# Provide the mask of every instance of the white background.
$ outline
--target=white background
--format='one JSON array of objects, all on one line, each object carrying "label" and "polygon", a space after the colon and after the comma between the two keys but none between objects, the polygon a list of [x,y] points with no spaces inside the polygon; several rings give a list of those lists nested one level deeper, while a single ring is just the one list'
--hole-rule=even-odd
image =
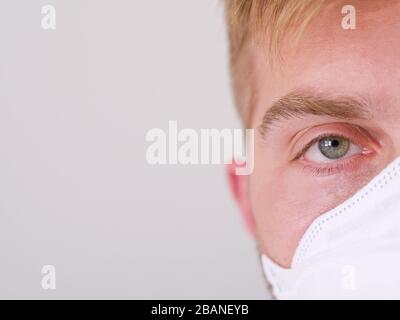
[{"label": "white background", "polygon": [[[153,128],[168,129],[168,120],[177,120],[179,128],[240,128],[230,95],[226,36],[221,2],[216,0],[110,0],[106,1],[92,0],[1,0],[0,5],[0,171],[0,298],[95,298],[184,299],[201,298],[244,299],[267,298],[254,243],[244,229],[241,217],[229,193],[223,166],[151,166],[146,162],[145,153],[149,143],[145,141],[146,132]],[[41,7],[47,4],[55,5],[57,15],[57,28],[54,32],[41,29]],[[55,265],[57,273],[57,290],[44,291],[41,286],[41,267],[47,264]]]}]

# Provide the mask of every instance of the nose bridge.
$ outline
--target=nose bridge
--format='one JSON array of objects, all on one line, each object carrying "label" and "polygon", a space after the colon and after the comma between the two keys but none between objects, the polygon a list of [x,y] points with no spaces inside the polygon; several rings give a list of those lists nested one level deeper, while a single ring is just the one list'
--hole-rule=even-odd
[{"label": "nose bridge", "polygon": [[391,113],[383,110],[374,114],[372,118],[377,125],[378,129],[378,135],[377,139],[382,148],[382,150],[387,159],[386,160],[386,164],[388,164],[400,156],[400,103],[399,106],[396,110],[391,110]]},{"label": "nose bridge", "polygon": [[[400,116],[395,120],[395,124],[393,127],[391,137],[392,135],[394,159],[395,158],[400,157]],[[400,113],[400,108],[399,110],[399,115]]]},{"label": "nose bridge", "polygon": [[397,113],[392,115],[390,118],[390,127],[389,125],[388,130],[386,133],[388,136],[388,140],[390,141],[391,147],[390,145],[382,146],[385,148],[390,148],[392,149],[390,153],[390,160],[393,160],[399,157],[400,157],[400,105]]}]

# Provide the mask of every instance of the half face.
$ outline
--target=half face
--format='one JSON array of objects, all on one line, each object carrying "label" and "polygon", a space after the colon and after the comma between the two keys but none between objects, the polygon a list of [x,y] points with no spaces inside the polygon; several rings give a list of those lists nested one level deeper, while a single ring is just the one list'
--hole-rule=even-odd
[{"label": "half face", "polygon": [[351,1],[356,10],[357,23],[355,31],[342,29],[342,7],[348,3],[337,1],[331,2],[311,23],[297,45],[292,45],[289,40],[281,48],[282,60],[269,59],[262,46],[253,46],[241,57],[243,65],[252,65],[251,81],[253,88],[249,106],[252,110],[251,125],[255,130],[255,165],[253,174],[245,178],[244,187],[240,188],[242,209],[251,211],[255,232],[261,251],[282,266],[289,267],[295,250],[307,227],[321,214],[337,206],[356,192],[381,171],[386,165],[400,154],[400,1],[361,1]]}]

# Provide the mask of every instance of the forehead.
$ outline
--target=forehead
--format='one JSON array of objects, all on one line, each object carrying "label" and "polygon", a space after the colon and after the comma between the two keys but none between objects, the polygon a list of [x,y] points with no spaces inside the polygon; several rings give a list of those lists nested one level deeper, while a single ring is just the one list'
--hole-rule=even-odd
[{"label": "forehead", "polygon": [[252,119],[260,119],[268,106],[275,99],[297,89],[310,88],[317,91],[341,94],[351,96],[360,96],[371,101],[376,110],[370,110],[382,115],[382,111],[391,112],[397,112],[400,117],[400,50],[400,1],[373,1],[364,0],[352,2],[356,15],[356,30],[346,30],[342,28],[342,20],[344,15],[341,8],[347,3],[338,2],[330,3],[313,21],[306,30],[296,45],[288,38],[281,48],[281,59],[268,58],[262,46],[253,46],[248,54],[249,65],[253,68],[251,83],[253,87],[253,112]]}]

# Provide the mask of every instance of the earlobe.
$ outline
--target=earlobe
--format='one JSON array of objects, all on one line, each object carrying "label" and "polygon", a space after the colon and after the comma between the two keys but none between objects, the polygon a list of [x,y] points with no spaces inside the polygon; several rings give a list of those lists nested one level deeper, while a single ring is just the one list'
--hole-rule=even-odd
[{"label": "earlobe", "polygon": [[243,216],[246,228],[250,233],[255,238],[255,223],[249,199],[248,190],[248,184],[249,176],[245,175],[236,175],[237,169],[238,168],[246,165],[239,165],[233,161],[232,164],[228,164],[226,167],[229,181],[230,188]]}]

